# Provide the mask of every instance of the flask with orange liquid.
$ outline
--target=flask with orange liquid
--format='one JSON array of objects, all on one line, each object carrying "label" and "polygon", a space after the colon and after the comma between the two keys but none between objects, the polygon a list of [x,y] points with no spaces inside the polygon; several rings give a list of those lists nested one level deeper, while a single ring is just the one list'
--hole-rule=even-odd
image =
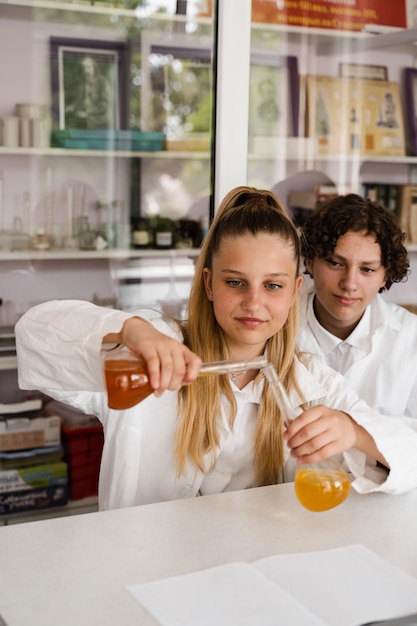
[{"label": "flask with orange liquid", "polygon": [[[122,410],[133,407],[151,394],[153,390],[149,382],[149,377],[145,362],[143,358],[133,353],[123,346],[103,353],[105,383],[108,396],[108,405],[110,409]],[[211,374],[226,374],[243,372],[253,369],[263,369],[267,364],[266,357],[262,356],[257,358],[248,360],[228,360],[203,363],[199,372],[199,377]]]},{"label": "flask with orange liquid", "polygon": [[340,464],[333,459],[330,458],[322,462],[317,462],[313,464],[304,464],[298,463],[294,482],[296,495],[301,504],[306,508],[312,511],[317,512],[327,510],[335,507],[342,503],[347,497],[350,491],[350,481],[346,472]]},{"label": "flask with orange liquid", "polygon": [[[294,485],[296,495],[300,503],[309,510],[316,512],[328,510],[341,504],[347,497],[350,491],[350,482],[348,474],[340,464],[331,457],[325,461],[309,464],[297,463]],[[264,375],[270,385],[286,426],[295,418],[294,410],[289,401],[287,393],[280,380],[275,369],[272,364],[268,364],[263,370]]]},{"label": "flask with orange liquid", "polygon": [[148,374],[145,361],[139,356],[134,354],[121,346],[121,347],[103,353],[104,371],[105,381],[108,397],[108,406],[112,409],[121,410],[129,408],[137,404],[151,394],[154,391],[149,382]]}]

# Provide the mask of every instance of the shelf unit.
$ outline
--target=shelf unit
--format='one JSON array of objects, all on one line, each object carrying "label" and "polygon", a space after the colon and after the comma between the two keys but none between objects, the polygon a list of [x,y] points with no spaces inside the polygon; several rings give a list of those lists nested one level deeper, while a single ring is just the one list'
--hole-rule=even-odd
[{"label": "shelf unit", "polygon": [[[357,184],[380,167],[384,177],[391,166],[403,167],[402,180],[414,181],[417,177],[417,157],[373,157],[338,155],[321,155],[300,149],[290,152],[280,140],[282,148],[274,154],[253,153],[248,148],[249,105],[247,95],[250,89],[250,59],[253,51],[264,51],[271,55],[298,55],[300,74],[314,73],[318,64],[325,72],[334,73],[335,63],[341,58],[370,59],[369,55],[381,50],[386,51],[384,63],[401,51],[414,60],[417,30],[398,30],[377,34],[274,24],[251,23],[251,0],[241,0],[239,25],[235,19],[235,8],[232,0],[223,0],[218,7],[218,50],[215,152],[216,156],[214,189],[215,207],[232,186],[246,182],[251,185],[271,187],[281,178],[301,169],[337,169],[337,176],[345,167],[349,173],[345,178]],[[82,33],[96,21],[102,31],[122,36],[126,24],[143,24],[145,29],[158,31],[169,43],[192,30],[201,33],[208,46],[213,45],[212,18],[188,15],[147,14],[140,8],[111,7],[104,2],[61,2],[49,0],[0,0],[0,16],[9,19],[33,21],[35,27],[56,19],[62,31],[70,15],[74,25],[80,21],[78,30]],[[27,157],[32,165],[35,160],[59,163],[63,158],[72,163],[86,158],[90,169],[90,162],[110,160],[118,168],[117,163],[137,158],[150,163],[175,164],[179,162],[200,161],[205,167],[211,158],[210,152],[179,151],[163,151],[151,152],[18,148],[0,148],[0,170],[3,157]],[[74,254],[65,251],[49,251],[43,255],[21,255],[0,253],[0,260],[26,260],[30,258],[45,260],[125,259],[142,256],[142,252],[126,255],[125,251],[85,254]]]},{"label": "shelf unit", "polygon": [[[74,297],[91,300],[93,287],[101,297],[114,296],[118,288],[117,270],[141,259],[148,261],[153,258],[166,264],[168,281],[170,264],[183,257],[192,258],[198,255],[198,250],[147,250],[127,249],[125,243],[116,248],[101,250],[74,250],[63,241],[70,228],[65,195],[68,181],[75,186],[84,183],[87,190],[86,211],[75,206],[77,190],[73,192],[74,203],[73,220],[87,212],[92,229],[97,228],[98,214],[92,207],[99,201],[105,203],[120,199],[122,217],[120,221],[126,233],[134,209],[130,205],[140,199],[151,205],[155,214],[155,202],[162,207],[161,215],[171,211],[173,219],[183,216],[201,197],[206,203],[208,218],[211,183],[211,150],[179,148],[170,144],[169,149],[150,151],[15,147],[0,147],[0,172],[4,172],[0,189],[5,199],[0,204],[0,229],[13,230],[13,215],[24,218],[23,193],[30,188],[29,236],[33,237],[48,209],[45,204],[52,183],[54,198],[53,215],[57,245],[47,250],[9,250],[11,245],[6,237],[0,252],[5,278],[1,295],[6,302],[13,298],[8,292],[15,287],[14,272],[25,278],[27,283],[15,296],[33,303],[44,290],[46,299],[51,299],[47,292],[56,290],[57,298]],[[50,37],[129,42],[129,71],[136,71],[136,78],[145,79],[150,70],[144,60],[142,66],[136,56],[138,52],[146,59],[145,34],[149,43],[187,46],[191,50],[205,46],[209,51],[213,44],[213,24],[211,18],[196,15],[173,15],[161,12],[147,13],[145,9],[111,6],[106,2],[65,2],[46,0],[0,0],[0,37],[5,50],[15,48],[17,39],[21,49],[15,59],[13,70],[4,65],[0,73],[0,77],[13,88],[3,93],[0,99],[0,117],[12,114],[16,102],[32,102],[49,106],[52,102],[49,60]],[[143,110],[143,101],[132,74],[128,80]],[[141,179],[137,192],[132,193],[133,179]],[[140,118],[145,130],[152,130],[148,119]],[[186,180],[184,188],[172,187],[173,182]],[[137,119],[132,125],[137,129]]]}]

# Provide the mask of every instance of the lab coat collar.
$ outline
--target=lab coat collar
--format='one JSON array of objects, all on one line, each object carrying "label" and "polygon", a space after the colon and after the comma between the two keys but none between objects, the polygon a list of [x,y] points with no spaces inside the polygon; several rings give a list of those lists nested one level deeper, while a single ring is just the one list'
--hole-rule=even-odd
[{"label": "lab coat collar", "polygon": [[401,309],[384,300],[383,296],[378,293],[370,305],[371,313],[371,331],[374,332],[379,329],[391,328],[397,331],[401,330]]},{"label": "lab coat collar", "polygon": [[325,329],[318,320],[314,312],[314,293],[309,295],[307,309],[307,319],[310,327],[318,342],[326,354],[330,352],[340,344],[345,343],[365,353],[370,351],[372,344],[372,335],[371,308],[367,306],[361,320],[346,339],[340,339]]},{"label": "lab coat collar", "polygon": [[326,330],[317,320],[314,310],[314,290],[308,294],[306,317],[306,321],[318,344],[319,344],[325,355],[330,353],[341,344],[347,344],[353,348],[360,350],[363,354],[367,354],[371,351],[373,334],[376,328],[386,323],[385,320],[381,315],[378,305],[374,308],[372,303],[366,308],[362,318],[350,335],[344,341]]}]

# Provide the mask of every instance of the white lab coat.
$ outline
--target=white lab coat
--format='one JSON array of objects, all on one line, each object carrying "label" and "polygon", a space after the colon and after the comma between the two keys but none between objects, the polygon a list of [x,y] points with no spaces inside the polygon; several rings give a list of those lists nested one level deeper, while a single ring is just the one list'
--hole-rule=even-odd
[{"label": "white lab coat", "polygon": [[[177,392],[166,392],[159,399],[152,395],[131,409],[118,411],[108,409],[100,356],[102,336],[110,332],[119,332],[124,321],[132,314],[98,307],[85,302],[69,301],[55,301],[32,308],[16,324],[19,385],[25,389],[39,389],[51,397],[98,416],[103,425],[105,437],[99,484],[99,509],[108,509],[194,496],[198,496],[206,475],[189,462],[184,475],[177,477],[173,453],[173,436],[176,426]],[[417,433],[406,422],[393,418],[383,418],[375,413],[348,388],[342,376],[322,365],[319,359],[306,355],[297,364],[298,381],[307,401],[312,405],[323,403],[346,411],[372,434],[379,449],[391,467],[390,473],[367,466],[365,455],[353,449],[344,454],[345,461],[353,476],[353,486],[358,492],[383,491],[393,493],[401,493],[417,486]],[[227,418],[224,413],[220,437],[219,455],[228,443],[231,433]],[[286,451],[286,480],[293,480],[294,463]],[[253,401],[259,402],[262,384],[251,387]],[[156,324],[169,335],[174,331],[159,319]],[[294,392],[290,398],[294,407],[301,405],[301,399]],[[246,486],[255,486],[250,482]]]},{"label": "white lab coat", "polygon": [[364,316],[347,340],[341,340],[324,329],[316,319],[313,308],[314,289],[300,299],[300,311],[298,343],[299,350],[318,355],[329,365],[345,376],[351,388],[375,410],[383,414],[417,417],[417,317],[402,307],[386,302],[379,294],[369,305]]}]

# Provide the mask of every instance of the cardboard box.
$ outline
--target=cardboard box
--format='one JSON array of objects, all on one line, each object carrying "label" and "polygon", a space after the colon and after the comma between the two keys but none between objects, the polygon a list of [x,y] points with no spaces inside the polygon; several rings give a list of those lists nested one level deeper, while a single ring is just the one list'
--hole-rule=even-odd
[{"label": "cardboard box", "polygon": [[40,416],[36,417],[18,416],[13,417],[5,416],[0,417],[0,451],[10,451],[38,447],[59,445],[61,441],[60,428],[60,420],[59,416]]}]

